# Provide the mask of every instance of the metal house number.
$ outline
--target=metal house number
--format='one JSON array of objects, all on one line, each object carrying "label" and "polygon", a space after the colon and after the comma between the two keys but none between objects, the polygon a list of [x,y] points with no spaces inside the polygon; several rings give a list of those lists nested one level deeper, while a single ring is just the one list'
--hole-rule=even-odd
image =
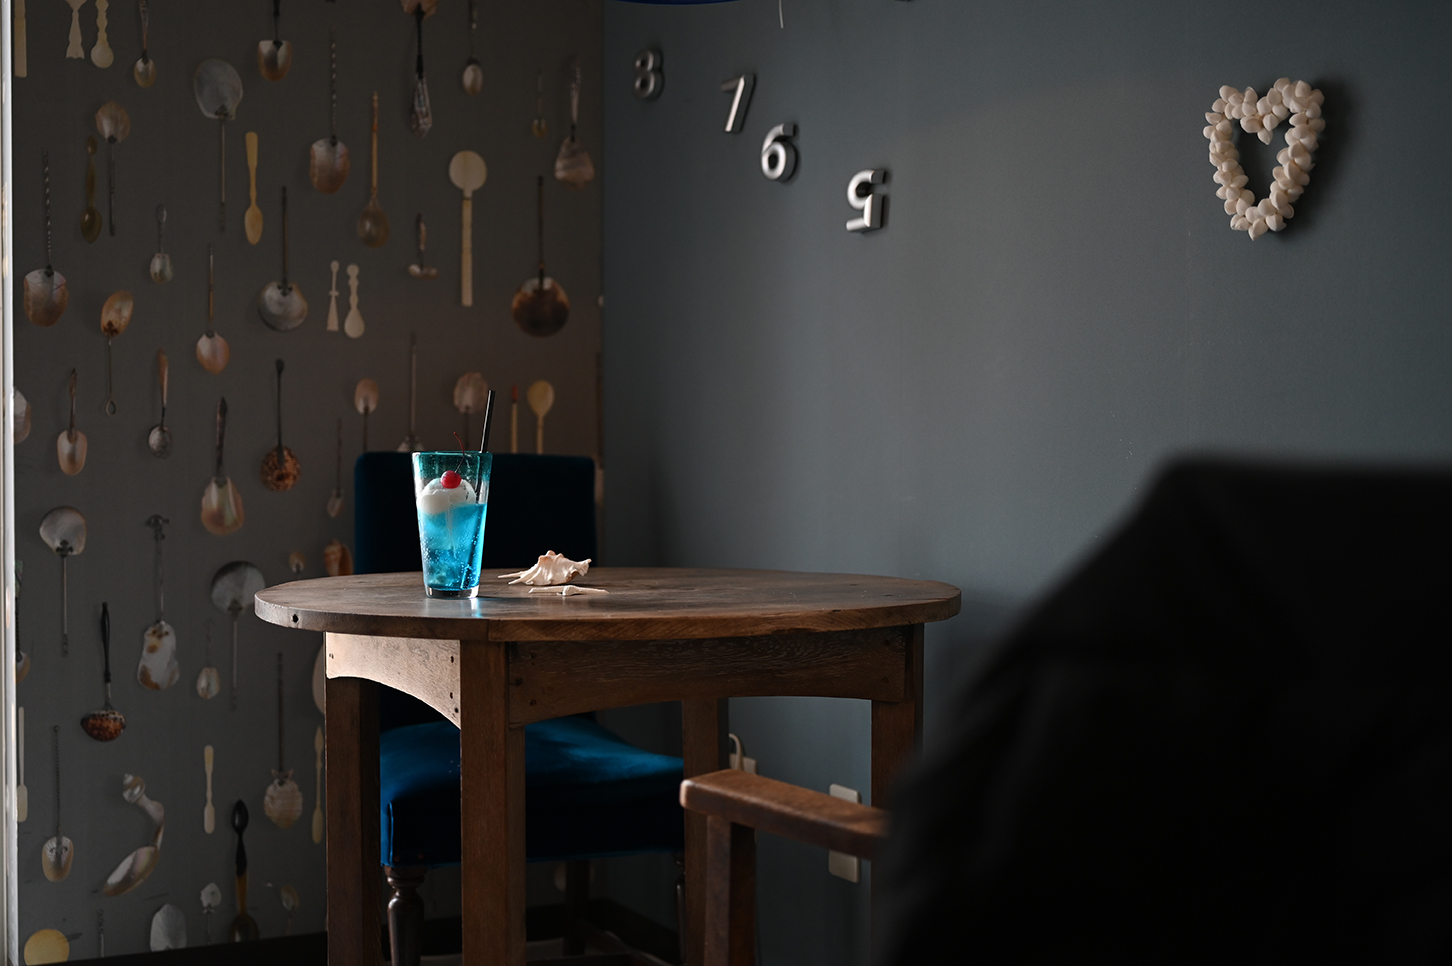
[{"label": "metal house number", "polygon": [[883,197],[874,193],[872,186],[885,182],[886,172],[879,169],[869,169],[858,172],[849,182],[847,190],[847,198],[851,207],[862,212],[860,217],[849,220],[845,225],[848,232],[865,232],[881,228],[881,222]]},{"label": "metal house number", "polygon": [[660,51],[656,48],[645,48],[638,53],[634,61],[634,72],[633,93],[639,100],[654,100],[660,96],[663,85],[662,60]]},{"label": "metal house number", "polygon": [[755,75],[747,73],[723,82],[721,86],[722,91],[734,95],[725,128],[726,133],[737,133],[743,128],[747,111],[755,84]]},{"label": "metal house number", "polygon": [[787,123],[775,126],[768,133],[763,143],[760,162],[763,175],[769,180],[776,181],[789,180],[794,172],[797,164],[797,152],[789,139],[794,138],[797,132],[795,124]]}]

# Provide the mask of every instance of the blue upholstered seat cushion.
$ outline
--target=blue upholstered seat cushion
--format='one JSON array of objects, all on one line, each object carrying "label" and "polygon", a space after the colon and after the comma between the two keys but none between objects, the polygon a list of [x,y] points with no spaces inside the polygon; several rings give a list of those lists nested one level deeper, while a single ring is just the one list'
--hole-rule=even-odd
[{"label": "blue upholstered seat cushion", "polygon": [[[639,750],[595,722],[580,716],[537,722],[526,727],[526,853],[529,861],[554,861],[660,851],[679,851],[683,846],[683,813],[678,803],[678,788],[683,776],[682,759]],[[393,866],[435,866],[457,864],[460,859],[460,750],[458,729],[448,721],[400,727],[380,735],[382,862]]]}]

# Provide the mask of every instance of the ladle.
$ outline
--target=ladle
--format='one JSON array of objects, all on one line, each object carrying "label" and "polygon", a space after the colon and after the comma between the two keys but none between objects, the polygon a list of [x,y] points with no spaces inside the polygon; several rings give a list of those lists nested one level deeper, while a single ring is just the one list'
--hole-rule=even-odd
[{"label": "ladle", "polygon": [[143,88],[150,88],[156,80],[156,65],[149,57],[148,47],[149,21],[148,0],[138,0],[138,5],[142,31],[142,51],[140,57],[133,67],[133,76],[136,83]]},{"label": "ladle", "polygon": [[153,529],[154,545],[157,618],[144,632],[142,653],[137,670],[137,680],[142,686],[152,690],[164,690],[174,685],[179,677],[179,666],[176,656],[176,633],[164,618],[165,607],[163,555],[164,527],[169,521],[158,514],[154,514],[145,521]]},{"label": "ladle", "polygon": [[337,289],[337,274],[341,263],[335,259],[330,262],[331,280],[329,294],[329,308],[326,326],[326,330],[330,332],[340,331],[337,301],[339,293]]},{"label": "ladle", "polygon": [[204,493],[202,500],[201,520],[205,528],[211,533],[221,536],[233,533],[243,525],[245,516],[240,494],[223,470],[223,459],[227,406],[225,398],[221,398],[217,407],[216,424],[216,458],[215,471]]},{"label": "ladle", "polygon": [[130,892],[149,878],[159,863],[159,852],[165,828],[165,810],[162,804],[145,796],[145,781],[139,776],[125,774],[122,779],[123,783],[122,797],[129,804],[135,804],[145,812],[155,824],[151,843],[135,849],[111,872],[102,888],[103,895],[115,897]]},{"label": "ladle", "polygon": [[326,194],[335,193],[345,182],[350,169],[349,149],[337,137],[337,87],[336,36],[334,30],[330,30],[330,137],[316,140],[311,146],[309,154],[309,178],[315,189]]},{"label": "ladle", "polygon": [[552,384],[545,380],[538,380],[529,387],[527,397],[531,409],[536,416],[536,454],[544,454],[544,419],[554,404],[555,392]]},{"label": "ladle", "polygon": [[437,277],[438,271],[436,267],[426,266],[424,256],[426,245],[427,231],[423,215],[419,213],[416,220],[416,227],[418,258],[417,262],[408,266],[408,274],[415,279],[430,280]]},{"label": "ladle", "polygon": [[540,176],[537,182],[537,211],[538,265],[537,275],[526,280],[517,291],[512,302],[512,318],[525,332],[538,337],[550,336],[559,331],[568,321],[570,306],[568,296],[560,285],[545,273],[543,236],[544,226],[544,178]]},{"label": "ladle", "polygon": [[151,951],[159,951],[186,948],[186,920],[181,910],[174,905],[167,903],[156,912],[151,921],[149,947]]},{"label": "ladle", "polygon": [[210,935],[210,921],[211,915],[221,904],[222,898],[220,888],[213,882],[204,887],[200,893],[200,902],[202,906],[204,917],[204,941],[208,946],[211,942]]},{"label": "ladle", "polygon": [[68,570],[67,563],[69,556],[81,554],[85,549],[87,533],[86,520],[79,510],[70,506],[58,506],[47,513],[41,522],[39,531],[42,539],[61,559],[62,583],[62,623],[61,648],[63,657],[68,655]]},{"label": "ladle", "polygon": [[226,233],[225,122],[236,117],[236,109],[243,95],[243,89],[240,77],[230,64],[219,58],[209,58],[200,63],[195,73],[193,84],[194,96],[203,115],[218,120],[220,145],[219,162],[219,233]]},{"label": "ladle", "polygon": [[109,44],[107,34],[108,20],[107,13],[109,5],[109,0],[96,0],[97,24],[97,40],[91,51],[90,57],[94,65],[99,68],[109,68],[114,61],[114,54]]},{"label": "ladle", "polygon": [[372,101],[371,151],[372,163],[370,197],[359,219],[357,227],[358,233],[363,242],[370,247],[379,247],[386,242],[389,232],[388,220],[378,201],[378,93],[374,91]]},{"label": "ladle", "polygon": [[126,724],[124,715],[112,707],[111,685],[112,679],[109,660],[110,646],[110,621],[108,603],[102,602],[101,624],[103,651],[103,677],[105,700],[103,708],[91,712],[81,718],[80,724],[83,730],[96,741],[105,742],[112,741],[119,737]]},{"label": "ladle", "polygon": [[376,410],[379,399],[379,387],[375,380],[366,378],[359,381],[356,386],[354,400],[355,408],[363,417],[363,433],[362,452],[368,452],[368,418],[372,411]]},{"label": "ladle", "polygon": [[285,77],[290,68],[292,60],[291,42],[280,40],[280,0],[273,0],[274,39],[260,41],[258,45],[258,62],[259,70],[263,77],[272,81],[279,81]]},{"label": "ladle", "polygon": [[482,91],[483,79],[483,72],[480,63],[475,54],[475,37],[477,30],[477,0],[469,0],[469,57],[463,70],[461,80],[464,91],[471,96],[477,95]]},{"label": "ladle", "polygon": [[589,154],[577,139],[578,116],[582,82],[581,65],[577,57],[574,64],[574,77],[571,87],[571,123],[569,135],[562,143],[555,162],[554,173],[557,180],[573,189],[580,189],[594,179],[594,168]]},{"label": "ladle", "polygon": [[104,304],[101,315],[101,328],[107,339],[107,380],[108,400],[104,408],[107,415],[114,416],[117,411],[114,396],[112,365],[112,340],[126,331],[134,311],[134,300],[130,292],[120,291],[111,295]]},{"label": "ladle", "polygon": [[161,399],[161,415],[159,423],[151,429],[148,435],[148,448],[156,458],[166,458],[170,453],[172,441],[172,433],[165,423],[168,397],[169,379],[169,362],[164,350],[159,349],[157,355],[157,368]]},{"label": "ladle", "polygon": [[413,15],[416,29],[416,78],[411,102],[410,123],[411,128],[418,137],[424,137],[430,129],[433,122],[425,72],[422,45],[422,25],[425,18],[432,15],[436,8],[437,0],[401,0],[404,11]]},{"label": "ladle", "polygon": [[208,299],[207,328],[196,344],[196,355],[199,362],[209,373],[218,374],[227,366],[230,358],[230,347],[226,339],[215,332],[213,323],[215,302],[214,289],[214,260],[213,247],[209,245],[208,272]]},{"label": "ladle", "polygon": [[248,865],[243,836],[249,822],[248,808],[240,798],[234,805],[232,816],[232,826],[237,835],[237,847],[235,860],[237,912],[229,928],[229,939],[233,942],[255,941],[260,935],[258,925],[247,912]]},{"label": "ladle", "polygon": [[325,745],[322,727],[318,726],[315,732],[314,744],[315,756],[315,808],[312,815],[312,839],[315,844],[321,844],[323,840],[324,820],[322,801],[322,782],[323,754]]},{"label": "ladle", "polygon": [[25,396],[18,388],[13,388],[12,415],[12,429],[13,443],[18,444],[27,439],[32,429],[32,416],[31,409]]},{"label": "ladle", "polygon": [[482,411],[488,394],[488,383],[479,372],[465,372],[456,382],[453,393],[453,400],[456,410],[464,416],[464,429],[462,438],[466,441],[470,439],[470,415]]},{"label": "ladle", "polygon": [[26,315],[34,324],[45,327],[53,325],[60,319],[68,303],[69,293],[65,277],[52,268],[51,244],[50,179],[48,157],[48,152],[43,152],[44,195],[44,214],[46,249],[46,264],[44,269],[37,269],[27,274],[24,281],[23,308]]},{"label": "ladle", "polygon": [[96,182],[95,155],[99,148],[95,135],[87,136],[86,146],[87,156],[87,167],[85,183],[86,207],[83,211],[81,219],[81,233],[85,241],[92,243],[98,239],[102,228],[104,219],[94,205]]},{"label": "ladle", "polygon": [[259,316],[268,326],[277,331],[288,331],[300,325],[306,318],[308,306],[299,286],[289,281],[288,268],[288,235],[287,190],[285,186],[281,189],[282,229],[282,275],[280,281],[267,284],[258,297]]},{"label": "ladle", "polygon": [[409,433],[396,449],[400,452],[414,452],[421,451],[422,447],[416,434],[416,407],[417,361],[416,334],[410,333],[410,386]]},{"label": "ladle", "polygon": [[214,575],[211,586],[211,599],[216,608],[232,618],[232,676],[230,694],[232,710],[236,710],[238,695],[238,620],[241,614],[253,607],[255,594],[265,588],[265,580],[260,570],[254,565],[245,561],[233,561],[220,568]]},{"label": "ladle", "polygon": [[349,299],[349,310],[344,320],[343,331],[348,337],[356,339],[362,336],[365,330],[365,323],[359,308],[359,266],[355,264],[347,265],[348,284],[350,292]]},{"label": "ladle", "polygon": [[[108,145],[107,154],[108,182],[108,231],[113,238],[116,234],[116,226],[114,210],[116,183],[115,145],[129,137],[130,129],[129,116],[123,107],[114,101],[108,101],[98,110],[95,119],[98,132],[106,139]],[[96,0],[100,4],[105,0]]]},{"label": "ladle", "polygon": [[257,203],[256,173],[258,162],[258,134],[249,130],[244,137],[249,175],[249,205],[244,214],[244,231],[249,244],[255,245],[260,242],[263,228],[263,214]]},{"label": "ladle", "polygon": [[199,673],[196,683],[196,691],[201,698],[209,700],[215,697],[220,691],[220,675],[212,660],[212,621],[205,621],[205,665]]},{"label": "ladle", "polygon": [[538,139],[542,139],[547,135],[548,129],[547,121],[544,115],[543,102],[543,70],[539,69],[537,73],[537,96],[536,115],[532,122],[531,129],[534,136]]},{"label": "ladle", "polygon": [[329,517],[336,518],[342,510],[344,503],[344,498],[342,488],[342,460],[343,438],[343,420],[340,416],[337,423],[337,455],[335,488],[328,500],[326,509]]},{"label": "ladle", "polygon": [[16,714],[17,728],[16,744],[18,764],[15,805],[16,822],[25,822],[28,817],[28,790],[25,783],[24,771],[25,759],[25,719],[23,706],[18,706]]},{"label": "ladle", "polygon": [[74,846],[71,840],[62,834],[61,825],[61,799],[59,743],[59,725],[54,725],[52,731],[55,768],[55,800],[56,828],[55,835],[43,844],[41,858],[42,870],[48,881],[57,882],[66,878],[70,871],[74,856]]},{"label": "ladle", "polygon": [[212,834],[215,829],[215,809],[213,803],[213,792],[212,788],[214,765],[214,750],[211,744],[204,746],[204,766],[206,781],[206,803],[204,807],[204,831],[208,834]]},{"label": "ladle", "polygon": [[154,282],[165,283],[171,280],[174,274],[173,265],[170,255],[164,252],[164,228],[167,217],[167,211],[165,205],[158,205],[156,211],[158,242],[157,251],[152,257],[149,268],[150,276]]},{"label": "ladle", "polygon": [[260,472],[262,482],[267,489],[276,492],[284,492],[291,489],[297,483],[300,472],[299,462],[291,449],[283,445],[282,436],[282,378],[284,370],[284,362],[280,358],[276,360],[277,384],[276,402],[278,439],[276,448],[269,450],[262,463]]},{"label": "ladle", "polygon": [[266,788],[264,796],[264,813],[278,828],[287,829],[301,816],[303,807],[303,796],[296,782],[292,779],[293,771],[285,769],[284,754],[284,662],[282,653],[277,654],[278,740],[278,768],[272,772],[273,778]]},{"label": "ladle", "polygon": [[81,472],[85,465],[88,449],[87,435],[76,428],[76,370],[72,369],[69,381],[70,405],[70,419],[68,429],[59,434],[56,444],[58,461],[61,469],[65,474],[73,476]]},{"label": "ladle", "polygon": [[482,186],[487,178],[487,167],[483,159],[475,152],[466,150],[456,153],[451,160],[449,170],[451,182],[462,191],[461,214],[461,303],[465,308],[473,305],[472,242],[472,202],[473,192]]}]

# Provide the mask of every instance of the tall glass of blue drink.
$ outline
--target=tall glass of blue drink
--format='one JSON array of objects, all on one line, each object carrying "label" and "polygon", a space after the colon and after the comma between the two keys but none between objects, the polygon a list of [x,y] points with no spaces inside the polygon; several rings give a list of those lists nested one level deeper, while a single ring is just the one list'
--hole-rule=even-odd
[{"label": "tall glass of blue drink", "polygon": [[437,598],[475,598],[478,592],[492,454],[468,451],[412,453],[412,458],[424,580],[427,596]]}]

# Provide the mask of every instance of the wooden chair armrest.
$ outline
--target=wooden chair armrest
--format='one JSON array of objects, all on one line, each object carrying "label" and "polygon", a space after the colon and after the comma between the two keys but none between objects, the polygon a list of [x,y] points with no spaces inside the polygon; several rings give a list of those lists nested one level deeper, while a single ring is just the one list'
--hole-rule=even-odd
[{"label": "wooden chair armrest", "polygon": [[794,785],[732,769],[687,778],[681,785],[680,802],[686,809],[795,840],[870,860],[888,832],[889,813],[885,810],[853,803]]}]

